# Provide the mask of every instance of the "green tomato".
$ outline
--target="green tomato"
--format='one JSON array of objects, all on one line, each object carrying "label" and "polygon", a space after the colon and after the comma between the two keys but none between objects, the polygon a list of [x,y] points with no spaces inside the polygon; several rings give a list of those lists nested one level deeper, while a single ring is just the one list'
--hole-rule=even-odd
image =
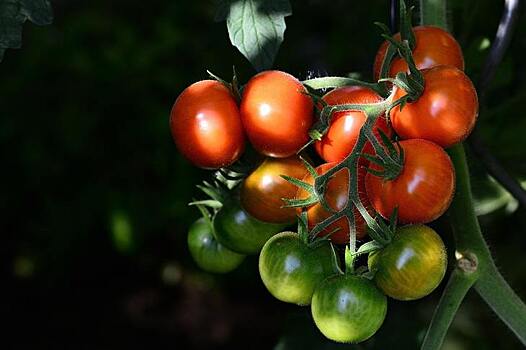
[{"label": "green tomato", "polygon": [[381,250],[373,253],[369,256],[368,263],[370,271],[376,271],[374,280],[377,285],[386,295],[399,300],[413,300],[421,298],[429,294],[439,285],[443,278],[447,267],[447,256],[445,246],[439,235],[432,229],[423,225],[415,225],[398,228],[391,243]]},{"label": "green tomato", "polygon": [[241,264],[245,256],[232,251],[225,247],[216,240],[208,223],[205,219],[201,218],[192,224],[189,230],[187,242],[192,257],[199,267],[208,272],[223,273],[231,271]]},{"label": "green tomato", "polygon": [[259,270],[262,281],[271,294],[279,300],[300,305],[309,305],[315,288],[320,282],[329,276],[340,272],[337,261],[337,257],[331,244],[327,241],[311,246],[304,243],[296,232],[282,232],[269,239],[262,249],[259,260]]},{"label": "green tomato", "polygon": [[371,281],[363,277],[349,274],[339,275],[329,277],[316,288],[312,300],[311,310],[314,321],[319,330],[328,338],[334,341],[344,343],[356,343],[366,340],[376,333],[384,321],[387,310],[387,298]]},{"label": "green tomato", "polygon": [[287,226],[282,224],[275,224],[263,222],[252,217],[242,208],[238,200],[232,200],[225,203],[216,215],[214,219],[215,236],[220,243],[232,250],[239,253],[248,254],[255,254],[259,252],[268,239],[282,230]]}]

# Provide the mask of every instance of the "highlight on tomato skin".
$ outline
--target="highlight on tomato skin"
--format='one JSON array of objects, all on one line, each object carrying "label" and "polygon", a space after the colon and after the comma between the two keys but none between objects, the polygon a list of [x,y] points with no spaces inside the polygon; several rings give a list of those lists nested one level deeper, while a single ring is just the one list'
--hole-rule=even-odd
[{"label": "highlight on tomato skin", "polygon": [[240,190],[240,199],[243,209],[256,219],[264,222],[280,224],[290,224],[296,221],[296,212],[295,208],[284,208],[285,202],[281,199],[286,198],[294,198],[297,190],[296,186],[282,178],[281,175],[286,175],[298,179],[302,179],[308,172],[300,157],[296,155],[288,158],[267,158],[242,182]]},{"label": "highlight on tomato skin", "polygon": [[[367,117],[363,111],[344,111],[334,113],[331,118],[331,122],[328,130],[321,140],[315,142],[314,146],[318,154],[327,162],[337,162],[341,161],[351,153],[357,141],[361,128],[365,122]],[[347,104],[367,104],[382,102],[382,97],[372,90],[366,87],[356,86],[347,86],[332,90],[325,95],[323,99],[328,105]],[[379,137],[378,129],[381,129],[386,135],[390,136],[392,132],[384,116],[379,116],[373,129],[374,134]],[[364,147],[364,153],[370,154],[374,154],[374,150],[369,141]],[[361,164],[366,164],[365,158],[360,158]]]},{"label": "highlight on tomato skin", "polygon": [[244,150],[245,144],[245,137],[238,107],[234,98],[227,87],[218,81],[210,80],[204,80],[195,83],[186,88],[177,98],[172,108],[170,116],[170,128],[175,144],[182,155],[192,162],[195,166],[207,169],[216,169],[230,165],[239,159]]},{"label": "highlight on tomato skin", "polygon": [[369,255],[368,262],[369,269],[375,272],[374,282],[387,296],[399,300],[414,300],[422,298],[430,294],[443,280],[447,267],[447,259],[446,248],[441,238],[436,231],[427,226],[421,225],[412,225],[397,228],[391,243],[382,249]]},{"label": "highlight on tomato skin", "polygon": [[261,72],[251,78],[244,88],[240,108],[242,122],[251,143],[256,150],[265,156],[280,158],[290,157],[299,151],[309,140],[309,131],[314,119],[313,103],[310,97],[305,94],[306,90],[299,80],[287,73],[275,70]]},{"label": "highlight on tomato skin", "polygon": [[[429,141],[420,139],[410,139],[398,142],[400,146],[404,151],[404,161],[403,168],[398,177],[393,180],[387,180],[369,173],[365,176],[365,184],[368,197],[370,202],[376,211],[384,218],[389,218],[397,207],[398,209],[398,219],[401,224],[422,223],[427,223],[436,219],[446,211],[450,204],[453,197],[455,186],[455,174],[452,162],[447,153],[439,146]],[[383,170],[376,164],[371,164],[371,169],[379,171]]]},{"label": "highlight on tomato skin", "polygon": [[[325,196],[328,205],[336,212],[345,208],[349,199],[349,170],[344,168],[338,172],[328,181]],[[320,232],[319,236],[323,236],[331,234],[330,238],[333,243],[338,244],[348,244],[350,239],[350,225],[348,217],[344,217],[337,220]],[[324,208],[321,203],[317,203],[307,208],[308,225],[310,229],[327,218],[332,214]],[[353,211],[356,228],[356,239],[363,239],[366,235],[367,226],[365,221],[359,211],[354,206]],[[365,168],[360,167],[358,175],[358,184],[360,200],[368,210],[371,207],[366,194],[365,185]],[[337,162],[321,164],[316,168],[317,174],[322,175],[338,164]],[[299,187],[295,197],[298,199],[305,199],[309,196],[308,192]],[[314,184],[314,178],[308,173],[302,181],[312,185]],[[298,214],[302,209],[298,207]]]},{"label": "highlight on tomato skin", "polygon": [[[450,66],[438,66],[433,68],[422,71],[425,82],[423,93],[416,101],[407,103],[402,109],[398,106],[391,110],[391,123],[397,134],[403,139],[421,138],[431,141],[445,148],[449,147],[462,141],[468,137],[475,125],[478,114],[478,97],[474,86],[470,79],[460,70]],[[398,99],[406,94],[404,90],[395,87],[394,100]]]},{"label": "highlight on tomato skin", "polygon": [[[430,68],[441,65],[447,65],[455,67],[464,71],[464,60],[461,47],[453,36],[442,28],[431,26],[417,26],[413,28],[416,40],[416,44],[413,50],[413,56],[416,66],[419,70]],[[373,68],[375,81],[379,79],[382,62],[387,52],[388,42],[384,41],[380,47],[376,55]],[[392,60],[389,72],[389,77],[395,77],[398,72],[408,72],[408,67],[406,61],[399,57],[396,57]],[[394,35],[395,40],[400,40],[400,32]]]}]

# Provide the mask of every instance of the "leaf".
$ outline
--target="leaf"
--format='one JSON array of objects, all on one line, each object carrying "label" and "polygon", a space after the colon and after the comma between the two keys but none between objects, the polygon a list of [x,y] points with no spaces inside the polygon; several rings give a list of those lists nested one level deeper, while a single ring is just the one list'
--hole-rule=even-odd
[{"label": "leaf", "polygon": [[284,18],[292,14],[291,7],[288,0],[224,0],[220,1],[218,10],[216,14],[216,20],[226,20],[230,41],[250,62],[255,68],[259,71],[271,68],[280,45],[282,43],[286,26]]},{"label": "leaf", "polygon": [[22,37],[22,27],[24,23],[28,19],[35,24],[40,25],[46,25],[51,23],[53,19],[53,15],[51,6],[49,0],[2,0],[0,3],[0,62],[2,59],[6,48],[16,49],[21,47]]}]

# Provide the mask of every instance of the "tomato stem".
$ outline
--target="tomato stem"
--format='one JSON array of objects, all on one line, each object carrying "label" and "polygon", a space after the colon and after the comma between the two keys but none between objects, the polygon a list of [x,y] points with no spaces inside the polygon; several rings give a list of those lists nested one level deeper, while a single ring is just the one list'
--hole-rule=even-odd
[{"label": "tomato stem", "polygon": [[[513,291],[497,269],[487,245],[482,235],[479,223],[474,210],[470,181],[470,177],[465,152],[462,144],[458,144],[448,150],[456,171],[456,193],[448,211],[453,230],[457,254],[462,257],[472,257],[468,260],[476,261],[476,273],[469,273],[466,269],[467,265],[458,264],[452,274],[441,299],[437,307],[423,343],[422,348],[427,350],[440,349],[442,342],[464,296],[473,285],[477,291],[495,312],[510,328],[525,345],[526,343],[526,306]],[[446,15],[446,0],[420,0],[420,7],[422,24],[431,25],[447,28]]]}]

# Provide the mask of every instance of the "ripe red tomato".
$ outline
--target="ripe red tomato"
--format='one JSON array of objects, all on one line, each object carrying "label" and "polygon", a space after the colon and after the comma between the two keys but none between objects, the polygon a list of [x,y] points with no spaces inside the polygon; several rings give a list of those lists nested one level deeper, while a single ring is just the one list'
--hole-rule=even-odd
[{"label": "ripe red tomato", "polygon": [[[453,36],[441,28],[432,26],[418,26],[413,28],[416,40],[416,44],[413,50],[413,58],[418,69],[422,69],[431,68],[440,65],[450,65],[462,70],[464,69],[464,61],[462,51],[458,43]],[[388,43],[386,40],[380,47],[376,55],[374,65],[374,73],[375,81],[379,79],[382,62],[386,54]],[[390,77],[394,77],[398,72],[408,72],[408,67],[405,61],[401,57],[397,57],[392,60],[389,75]],[[400,32],[393,37],[397,40],[400,40]]]},{"label": "ripe red tomato", "polygon": [[[360,130],[366,120],[366,116],[364,112],[358,111],[344,111],[333,114],[330,126],[327,132],[320,141],[315,141],[315,148],[320,157],[329,162],[338,162],[344,159],[353,149],[359,136]],[[369,88],[357,86],[349,86],[332,90],[323,97],[323,100],[330,105],[345,104],[366,104],[379,102],[383,99],[378,94]],[[380,129],[386,134],[390,136],[391,132],[385,117],[381,116],[377,120],[373,129],[376,135],[379,136],[378,129]],[[373,147],[368,141],[364,148],[364,152],[370,154],[374,154]]]},{"label": "ripe red tomato", "polygon": [[[385,218],[389,218],[395,208],[398,207],[398,218],[400,223],[426,223],[434,220],[443,214],[449,206],[453,196],[455,184],[455,175],[452,163],[446,152],[439,146],[429,141],[420,139],[401,140],[400,145],[405,154],[403,168],[398,177],[393,180],[386,180],[368,173],[365,179],[365,185],[370,202],[376,211]],[[372,163],[371,168],[375,170],[383,170],[377,165]]]},{"label": "ripe red tomato", "polygon": [[[349,173],[347,169],[343,169],[339,171],[328,181],[325,196],[329,206],[336,211],[342,210],[346,205],[349,199]],[[333,232],[330,237],[332,242],[338,244],[345,244],[349,243],[349,236],[350,232],[349,221],[346,217],[337,220],[320,233],[321,237]],[[310,230],[317,224],[333,214],[324,209],[320,202],[311,206],[307,210],[308,224]],[[358,176],[359,195],[362,202],[367,209],[370,206],[365,189],[365,172],[364,168],[360,168]],[[354,212],[357,234],[357,239],[362,239],[366,234],[367,224],[357,209],[354,207],[353,214]],[[338,163],[327,163],[321,165],[316,168],[317,174],[322,175]],[[307,199],[308,193],[303,189],[299,188],[295,198],[302,199]],[[307,183],[313,184],[315,179],[309,174],[302,180]]]},{"label": "ripe red tomato", "polygon": [[196,166],[209,169],[214,169],[230,165],[238,159],[244,150],[244,134],[239,112],[236,102],[229,89],[219,82],[211,80],[203,80],[195,83],[185,89],[176,100],[171,111],[170,126],[173,138],[180,152]]},{"label": "ripe red tomato", "polygon": [[309,138],[308,132],[313,122],[313,104],[311,98],[304,94],[305,89],[299,80],[285,72],[277,71],[264,71],[251,78],[244,89],[240,108],[242,121],[249,139],[252,144],[257,151],[267,156],[280,158],[292,156],[304,145],[308,142]]},{"label": "ripe red tomato", "polygon": [[296,218],[296,210],[293,208],[282,208],[285,204],[282,198],[294,198],[297,190],[297,187],[280,177],[280,175],[287,175],[301,180],[308,172],[304,165],[297,155],[289,158],[268,158],[245,179],[241,186],[240,194],[240,198],[243,209],[256,219],[266,222],[275,223],[292,223]]},{"label": "ripe red tomato", "polygon": [[[398,106],[391,110],[391,119],[392,125],[397,134],[403,139],[420,138],[432,141],[443,147],[448,147],[464,140],[474,127],[478,113],[478,100],[475,88],[470,80],[462,71],[450,66],[440,66],[423,71],[425,85],[423,93],[416,101],[406,104],[401,111]],[[395,100],[407,94],[401,89],[395,88]]]}]

